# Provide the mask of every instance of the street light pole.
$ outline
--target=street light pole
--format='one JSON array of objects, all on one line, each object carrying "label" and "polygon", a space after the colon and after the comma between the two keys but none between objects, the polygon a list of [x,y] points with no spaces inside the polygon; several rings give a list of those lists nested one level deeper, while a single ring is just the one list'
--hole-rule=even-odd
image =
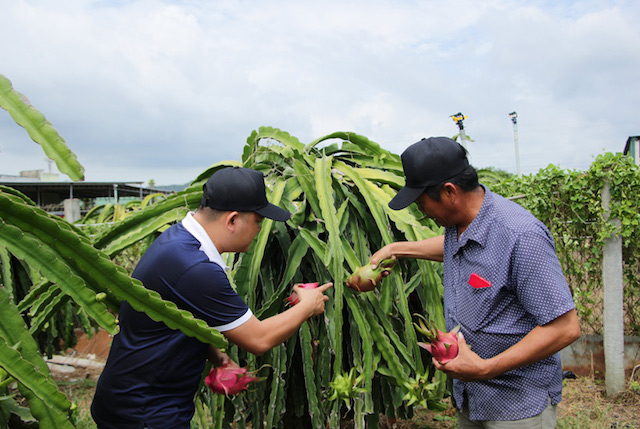
[{"label": "street light pole", "polygon": [[516,173],[519,177],[521,173],[520,168],[519,150],[518,133],[517,121],[518,115],[515,111],[508,114],[513,124],[514,134],[515,153],[516,157]]}]

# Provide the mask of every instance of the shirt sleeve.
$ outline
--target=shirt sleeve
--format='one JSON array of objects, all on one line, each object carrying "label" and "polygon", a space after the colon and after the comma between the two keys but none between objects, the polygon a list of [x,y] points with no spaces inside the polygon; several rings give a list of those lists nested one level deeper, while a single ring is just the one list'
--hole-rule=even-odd
[{"label": "shirt sleeve", "polygon": [[533,316],[539,325],[544,325],[569,311],[575,307],[570,289],[563,274],[550,233],[541,227],[539,229],[527,231],[519,236],[514,249],[512,263],[512,274],[515,281],[515,291],[525,310]]},{"label": "shirt sleeve", "polygon": [[211,262],[204,262],[195,265],[183,274],[176,288],[182,302],[182,308],[192,312],[195,316],[204,320],[212,327],[222,332],[239,326],[248,320],[252,315],[251,311],[243,300],[231,286],[227,277],[222,268]]}]

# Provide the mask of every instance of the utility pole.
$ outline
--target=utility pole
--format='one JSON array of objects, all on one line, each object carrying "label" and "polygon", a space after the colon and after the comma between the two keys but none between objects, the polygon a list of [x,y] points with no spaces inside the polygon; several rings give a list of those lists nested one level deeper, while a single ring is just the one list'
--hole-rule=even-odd
[{"label": "utility pole", "polygon": [[521,173],[520,168],[519,149],[518,134],[517,121],[518,115],[516,111],[514,111],[508,114],[513,124],[514,134],[515,153],[516,157],[516,172],[519,177]]},{"label": "utility pole", "polygon": [[459,112],[459,113],[450,116],[459,128],[460,143],[464,147],[465,151],[467,149],[466,144],[466,140],[467,140],[464,128],[464,124],[463,121],[469,116],[466,116]]}]

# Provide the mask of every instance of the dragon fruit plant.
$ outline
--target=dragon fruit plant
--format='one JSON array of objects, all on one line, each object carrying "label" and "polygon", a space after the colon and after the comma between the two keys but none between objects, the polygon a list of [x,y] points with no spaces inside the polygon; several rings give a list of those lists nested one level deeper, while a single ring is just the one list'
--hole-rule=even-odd
[{"label": "dragon fruit plant", "polygon": [[381,281],[383,277],[383,273],[389,273],[394,266],[396,261],[395,259],[384,259],[378,262],[377,268],[373,269],[371,264],[366,265],[359,268],[347,278],[346,286],[359,292],[367,292],[375,289],[376,287]]},{"label": "dragon fruit plant", "polygon": [[332,394],[329,398],[330,401],[341,399],[349,409],[351,408],[350,401],[354,398],[358,397],[360,394],[368,392],[367,390],[361,387],[364,376],[364,374],[356,375],[355,368],[351,368],[349,372],[342,372],[342,374],[336,375],[333,381],[329,382],[332,389]]},{"label": "dragon fruit plant", "polygon": [[255,373],[253,372],[249,372],[247,368],[243,368],[227,366],[213,367],[205,379],[205,383],[214,393],[221,394],[228,396],[232,395],[236,395],[248,388],[249,383],[257,381],[263,381],[265,378],[254,377]]},{"label": "dragon fruit plant", "polygon": [[[286,303],[291,306],[296,305],[299,301],[297,294],[293,291],[292,294],[288,297],[284,300],[288,302]],[[294,286],[298,286],[303,289],[314,289],[318,287],[320,283],[317,282],[313,283],[299,283]]]},{"label": "dragon fruit plant", "polygon": [[423,374],[417,374],[416,377],[409,377],[407,382],[404,383],[407,392],[403,398],[410,405],[416,403],[422,407],[434,410],[443,411],[448,408],[445,404],[439,401],[438,388],[439,382],[431,382],[428,372]]},{"label": "dragon fruit plant", "polygon": [[460,324],[447,333],[443,332],[432,326],[422,315],[417,315],[420,319],[418,324],[414,323],[415,328],[427,338],[428,343],[419,342],[418,345],[431,353],[434,358],[439,362],[443,364],[452,360],[458,355],[458,343],[457,334],[460,328]]}]

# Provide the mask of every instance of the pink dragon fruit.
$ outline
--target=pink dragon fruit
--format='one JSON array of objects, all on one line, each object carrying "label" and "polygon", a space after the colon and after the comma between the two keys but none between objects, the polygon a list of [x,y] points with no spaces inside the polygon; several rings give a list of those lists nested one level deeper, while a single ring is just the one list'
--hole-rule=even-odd
[{"label": "pink dragon fruit", "polygon": [[366,265],[359,268],[347,278],[346,286],[359,292],[367,292],[375,289],[376,287],[381,281],[383,277],[383,273],[389,273],[394,266],[396,261],[395,259],[386,259],[379,261],[376,269],[372,269],[371,264]]},{"label": "pink dragon fruit", "polygon": [[[299,301],[297,294],[294,291],[289,297],[285,298],[285,301],[287,301],[289,305],[294,306],[292,305],[296,305]],[[318,287],[320,283],[314,282],[316,283],[299,283],[294,286],[298,286],[303,289],[314,289]]]},{"label": "pink dragon fruit", "polygon": [[447,333],[443,332],[434,327],[430,324],[420,315],[420,325],[414,323],[415,328],[427,338],[428,343],[419,342],[418,345],[431,353],[434,358],[439,362],[443,364],[452,360],[458,355],[458,343],[457,334],[460,328],[460,324]]},{"label": "pink dragon fruit", "polygon": [[242,368],[227,366],[213,367],[205,379],[205,384],[215,393],[226,395],[235,395],[247,389],[250,382],[265,380],[263,378],[255,377],[249,372],[247,368]]}]

